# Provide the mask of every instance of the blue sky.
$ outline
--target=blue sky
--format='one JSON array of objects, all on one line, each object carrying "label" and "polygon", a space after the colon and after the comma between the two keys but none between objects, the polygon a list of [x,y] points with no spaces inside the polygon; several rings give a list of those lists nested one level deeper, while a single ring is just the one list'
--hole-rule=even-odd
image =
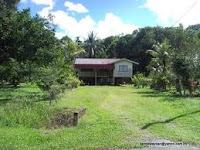
[{"label": "blue sky", "polygon": [[66,35],[71,36],[69,37],[74,38],[78,36],[85,37],[87,36],[88,32],[92,31],[96,32],[98,37],[103,38],[108,36],[113,35],[132,33],[136,29],[147,26],[170,26],[182,17],[182,19],[176,24],[182,23],[186,28],[188,25],[200,23],[200,16],[199,18],[200,10],[200,0],[125,0],[61,0],[21,0],[20,4],[18,5],[18,9],[21,10],[29,7],[33,16],[37,13],[42,17],[47,17],[50,12],[54,17],[54,22],[57,26],[56,36],[60,38]]}]

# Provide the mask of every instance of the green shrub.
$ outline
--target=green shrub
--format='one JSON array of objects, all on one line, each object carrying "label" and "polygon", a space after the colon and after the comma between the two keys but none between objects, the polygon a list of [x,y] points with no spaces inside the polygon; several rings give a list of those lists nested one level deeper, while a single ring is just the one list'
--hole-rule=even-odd
[{"label": "green shrub", "polygon": [[85,86],[86,85],[84,81],[82,80],[80,80],[80,84],[81,86]]},{"label": "green shrub", "polygon": [[147,87],[151,85],[152,79],[144,76],[142,73],[140,73],[135,75],[134,75],[132,79],[132,84],[136,87],[138,88],[143,87],[141,88]]},{"label": "green shrub", "polygon": [[69,76],[67,82],[67,86],[69,89],[76,88],[81,84],[81,82],[77,77],[73,76]]},{"label": "green shrub", "polygon": [[57,100],[60,94],[64,92],[67,89],[77,88],[80,84],[80,82],[79,80],[75,75],[68,72],[67,71],[65,72],[62,70],[60,71],[55,68],[51,67],[42,67],[41,69],[40,67],[40,72],[38,75],[36,82],[38,87],[42,89],[43,91],[47,91],[49,94],[50,105],[52,102],[52,100]]},{"label": "green shrub", "polygon": [[168,81],[167,77],[157,76],[158,77],[154,77],[152,81],[151,88],[153,89],[163,91],[161,90],[166,90],[168,83],[169,85],[169,79]]},{"label": "green shrub", "polygon": [[173,86],[175,86],[176,78],[173,74],[159,75],[161,74],[150,73],[149,77],[152,78],[152,82],[151,83],[150,88],[155,90],[164,91]]},{"label": "green shrub", "polygon": [[21,101],[19,102],[14,102],[6,104],[4,108],[0,110],[0,126],[6,126],[11,127],[22,126],[34,128],[39,128],[47,126],[51,121],[52,116],[53,112],[48,106],[38,103],[31,102],[25,101]]}]

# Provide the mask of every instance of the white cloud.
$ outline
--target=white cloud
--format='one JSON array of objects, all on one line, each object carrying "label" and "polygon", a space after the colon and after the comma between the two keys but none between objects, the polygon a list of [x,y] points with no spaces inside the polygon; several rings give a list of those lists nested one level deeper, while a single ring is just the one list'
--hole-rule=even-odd
[{"label": "white cloud", "polygon": [[107,37],[111,35],[117,35],[122,33],[126,34],[131,33],[136,29],[138,28],[137,26],[130,24],[122,23],[124,22],[120,19],[121,18],[117,16],[112,13],[107,13],[104,20],[98,22],[97,27],[96,26],[95,30],[100,37],[103,38]]},{"label": "white cloud", "polygon": [[51,12],[54,17],[54,23],[64,32],[57,33],[58,37],[60,37],[65,34],[73,38],[77,37],[78,36],[86,37],[87,33],[87,32],[92,31],[96,23],[95,22],[90,16],[87,16],[78,21],[79,20],[75,20],[77,19],[73,17],[68,15],[67,13],[61,10],[57,10],[59,11]]},{"label": "white cloud", "polygon": [[[88,34],[91,30],[98,34],[96,35],[100,38],[104,38],[113,35],[125,34],[132,33],[135,29],[139,28],[136,26],[131,24],[127,24],[122,21],[120,17],[117,16],[112,13],[108,13],[106,14],[104,19],[97,22],[90,16],[88,15],[80,19],[80,20],[76,19],[74,15],[70,15],[66,12],[62,10],[53,11],[53,8],[54,4],[53,0],[31,0],[34,2],[39,5],[47,5],[49,6],[43,8],[40,12],[38,12],[41,17],[47,18],[50,12],[53,16],[53,23],[57,25],[58,31],[55,35],[59,38],[61,38],[66,35],[72,38],[78,37],[78,36],[86,38]],[[75,11],[83,12],[83,10],[77,10]],[[77,4],[76,4],[76,5],[80,6]]]},{"label": "white cloud", "polygon": [[[200,23],[200,16],[199,18],[200,10],[200,0],[147,0],[143,7],[147,8],[151,11],[157,15],[157,22],[161,24],[166,26],[170,26],[172,25],[182,17],[182,19],[176,24],[177,26],[180,22],[181,23],[186,27],[189,25]],[[193,7],[192,7],[195,3],[197,1],[196,5]]]},{"label": "white cloud", "polygon": [[63,4],[68,8],[69,11],[74,11],[80,13],[84,13],[88,12],[88,9],[80,3],[74,4],[73,2],[67,1]]},{"label": "white cloud", "polygon": [[53,0],[31,0],[32,2],[38,5],[46,5],[53,6],[54,4]]},{"label": "white cloud", "polygon": [[126,34],[128,33],[132,33],[135,29],[139,28],[138,27],[134,25],[128,24],[123,23],[121,19],[117,16],[111,13],[107,13],[105,16],[104,20],[102,20],[96,23],[92,18],[88,15],[80,20],[78,20],[67,13],[61,10],[57,10],[59,11],[51,12],[54,17],[54,22],[58,27],[61,31],[56,33],[56,36],[59,38],[64,37],[62,36],[67,35],[71,37],[72,38],[74,38],[78,36],[86,38],[88,33],[91,31],[93,31],[98,34],[96,35],[100,38],[104,38],[113,35],[117,35],[122,33]]},{"label": "white cloud", "polygon": [[54,1],[52,0],[31,0],[32,2],[38,5],[48,5],[48,6],[43,8],[39,13],[39,15],[43,17],[47,17],[51,10],[53,9],[54,5]]},{"label": "white cloud", "polygon": [[66,33],[59,31],[60,32],[56,32],[55,35],[58,39],[60,39],[65,36],[66,36]]},{"label": "white cloud", "polygon": [[44,18],[48,18],[48,16],[50,13],[50,12],[53,8],[53,6],[47,6],[49,7],[45,7],[39,12],[38,12],[40,16]]}]

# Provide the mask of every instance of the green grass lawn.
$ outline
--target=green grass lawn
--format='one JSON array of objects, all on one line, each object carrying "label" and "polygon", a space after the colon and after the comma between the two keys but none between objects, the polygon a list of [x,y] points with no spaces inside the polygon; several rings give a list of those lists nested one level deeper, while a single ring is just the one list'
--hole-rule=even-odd
[{"label": "green grass lawn", "polygon": [[[21,126],[13,127],[0,127],[0,150],[7,149],[19,150],[34,149],[55,149],[85,149],[108,148],[125,148],[140,147],[141,140],[147,138],[158,137],[175,141],[180,141],[195,145],[200,147],[200,98],[185,98],[175,97],[169,93],[157,93],[148,89],[136,89],[132,87],[97,86],[84,86],[67,92],[53,107],[66,107],[73,108],[86,107],[87,111],[85,116],[80,121],[77,127],[64,128],[52,130],[48,130],[43,128],[38,129]],[[13,101],[12,100],[20,96],[33,94],[40,95],[37,99],[38,103],[49,103],[41,99],[43,94],[37,87],[28,85],[16,89],[8,88],[0,88],[0,110],[8,103]]]}]

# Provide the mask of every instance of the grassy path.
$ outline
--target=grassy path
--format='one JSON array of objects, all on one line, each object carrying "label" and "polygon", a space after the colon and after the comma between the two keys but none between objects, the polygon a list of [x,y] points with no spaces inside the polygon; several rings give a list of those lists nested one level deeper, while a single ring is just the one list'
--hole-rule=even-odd
[{"label": "grassy path", "polygon": [[135,89],[132,87],[121,87],[101,86],[91,87],[85,86],[73,90],[65,95],[58,103],[57,107],[68,107],[73,108],[86,107],[87,111],[86,115],[81,120],[77,127],[71,128],[66,128],[54,130],[36,129],[22,127],[14,128],[0,128],[0,149],[55,149],[85,149],[108,148],[127,148],[140,147],[141,139],[153,137],[151,136],[159,137],[173,141],[180,141],[196,145],[200,147],[200,100],[197,98],[184,98],[174,97],[170,94],[166,93],[156,93],[150,90],[144,89]]},{"label": "grassy path", "polygon": [[[146,138],[152,134],[155,136],[173,140],[186,142],[192,144],[200,145],[200,121],[199,117],[200,111],[200,103],[198,99],[184,98],[173,97],[173,96],[167,93],[154,93],[153,91],[145,89],[134,89],[131,87],[104,87],[81,87],[70,94],[67,100],[61,103],[62,106],[66,104],[71,107],[76,106],[83,106],[87,107],[88,111],[87,117],[83,119],[83,123],[88,122],[98,125],[99,123],[103,123],[105,125],[106,121],[116,122],[121,125],[123,130],[112,134],[113,136],[120,135],[125,135],[121,138],[110,145],[119,145],[118,141],[124,141],[119,143],[123,146],[135,146],[142,138]],[[112,127],[112,123],[109,123],[108,127]],[[118,125],[114,127],[119,127]],[[116,132],[118,128],[116,128]]]}]

